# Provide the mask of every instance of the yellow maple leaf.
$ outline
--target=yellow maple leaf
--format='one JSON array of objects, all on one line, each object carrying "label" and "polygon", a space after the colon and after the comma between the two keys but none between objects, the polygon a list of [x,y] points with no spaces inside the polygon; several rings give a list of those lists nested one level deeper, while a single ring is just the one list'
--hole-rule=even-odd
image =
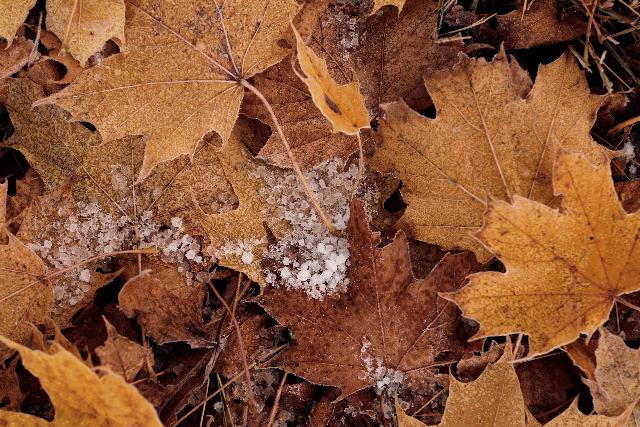
[{"label": "yellow maple leaf", "polygon": [[208,133],[215,130],[226,143],[237,118],[247,79],[281,60],[288,52],[276,43],[285,36],[289,23],[300,8],[293,0],[233,0],[225,2],[223,8],[217,1],[199,0],[182,0],[158,5],[150,0],[126,1],[126,51],[108,58],[98,65],[81,74],[70,86],[41,102],[56,103],[71,112],[74,119],[94,123],[105,141],[119,139],[127,135],[146,135],[144,162],[137,180],[143,181],[158,164],[185,154],[193,154],[198,143]]},{"label": "yellow maple leaf", "polygon": [[300,79],[307,85],[314,103],[322,113],[332,124],[334,132],[342,132],[348,135],[355,135],[361,129],[370,127],[370,119],[364,103],[364,98],[360,92],[358,80],[354,72],[352,82],[341,86],[331,77],[325,61],[314,53],[312,49],[306,46],[297,30],[292,26],[296,38],[297,46],[297,59],[305,76],[299,75]]},{"label": "yellow maple leaf", "polygon": [[594,161],[603,161],[602,153],[613,154],[591,140],[589,133],[602,97],[591,95],[585,79],[572,58],[566,55],[548,65],[540,66],[534,87],[525,71],[502,52],[491,62],[463,57],[453,70],[425,77],[425,83],[437,109],[437,118],[425,118],[409,108],[403,101],[383,105],[385,117],[380,126],[382,141],[373,159],[373,165],[380,169],[396,169],[403,181],[402,195],[409,206],[398,224],[419,240],[437,244],[446,248],[459,248],[473,250],[480,260],[487,260],[491,255],[469,234],[481,226],[487,195],[510,201],[514,195],[520,195],[549,204],[554,200],[550,181],[553,156],[559,147],[584,154]]},{"label": "yellow maple leaf", "polygon": [[58,345],[54,345],[53,354],[32,350],[0,336],[0,341],[20,353],[23,365],[36,376],[47,393],[55,409],[55,416],[52,423],[31,415],[0,410],[0,424],[11,426],[98,426],[103,425],[129,427],[150,427],[162,425],[152,405],[141,396],[134,386],[128,384],[118,375],[104,368],[105,374],[100,377],[76,357]]},{"label": "yellow maple leaf", "polygon": [[29,12],[36,4],[36,0],[0,0],[0,37],[1,37],[7,40],[8,45],[11,45],[16,32],[25,20]]},{"label": "yellow maple leaf", "polygon": [[530,357],[546,352],[573,341],[582,333],[590,335],[607,320],[613,304],[620,296],[640,289],[640,247],[639,243],[640,212],[626,213],[618,199],[611,177],[609,163],[602,161],[596,167],[583,156],[560,152],[556,158],[553,177],[554,191],[563,196],[561,210],[553,209],[534,201],[515,195],[513,205],[494,199],[489,202],[482,229],[477,236],[505,264],[506,272],[485,272],[470,276],[469,284],[457,293],[442,295],[460,305],[464,315],[480,321],[480,329],[474,338],[522,332],[529,336]]},{"label": "yellow maple leaf", "polygon": [[67,49],[80,63],[84,67],[91,56],[100,50],[106,41],[114,39],[122,50],[125,39],[124,29],[125,23],[125,5],[124,0],[48,0],[46,4],[47,10],[46,24],[48,29],[57,35],[63,41],[63,48]]}]

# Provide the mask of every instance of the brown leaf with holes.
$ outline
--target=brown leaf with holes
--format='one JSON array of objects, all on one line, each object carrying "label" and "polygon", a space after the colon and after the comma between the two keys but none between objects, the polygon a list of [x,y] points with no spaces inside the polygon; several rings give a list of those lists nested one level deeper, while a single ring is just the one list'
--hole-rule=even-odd
[{"label": "brown leaf with holes", "polygon": [[488,205],[483,227],[477,236],[505,265],[506,272],[486,272],[471,276],[468,285],[458,292],[444,295],[461,307],[465,316],[478,320],[481,326],[475,338],[523,331],[529,336],[529,356],[545,353],[575,340],[581,333],[589,336],[608,319],[614,303],[620,296],[640,290],[640,247],[638,243],[640,227],[640,213],[627,214],[621,206],[614,188],[608,163],[593,164],[582,155],[561,153],[555,159],[553,179],[555,193],[563,196],[561,210],[553,209],[534,201],[516,195],[512,204],[493,198]]},{"label": "brown leaf with holes", "polygon": [[132,382],[138,373],[147,363],[151,366],[153,365],[153,355],[149,349],[119,334],[113,326],[104,317],[105,325],[107,331],[108,337],[102,346],[98,347],[95,351],[100,360],[101,365],[109,368],[115,373],[120,375],[128,382]]},{"label": "brown leaf with holes", "polygon": [[106,142],[132,135],[146,135],[144,160],[137,181],[145,180],[157,165],[184,155],[193,156],[198,144],[208,132],[216,131],[226,143],[236,121],[244,90],[242,82],[281,60],[288,51],[278,46],[277,41],[283,38],[299,8],[293,0],[261,1],[233,0],[220,7],[216,2],[179,0],[170,4],[159,4],[153,0],[141,0],[126,2],[125,52],[110,57],[83,73],[66,89],[41,102],[60,105],[72,113],[73,119],[92,122],[97,128]]},{"label": "brown leaf with holes", "polygon": [[145,271],[127,281],[118,296],[119,305],[122,311],[130,318],[135,317],[147,335],[154,339],[155,343],[162,344],[180,341],[184,341],[193,347],[205,347],[210,340],[209,334],[211,331],[206,328],[203,322],[203,302],[206,290],[199,284],[190,285],[186,283],[183,275],[175,269],[165,268],[156,273],[149,271]]},{"label": "brown leaf with holes", "polygon": [[614,153],[593,142],[589,134],[597,110],[603,98],[591,94],[584,78],[571,57],[566,54],[551,64],[540,67],[533,87],[527,73],[502,51],[489,63],[482,59],[476,60],[463,56],[452,71],[426,76],[425,83],[437,109],[437,118],[428,120],[401,102],[384,105],[385,117],[380,126],[382,141],[372,161],[377,168],[396,170],[403,182],[402,195],[408,206],[398,225],[417,239],[449,248],[460,248],[474,251],[481,262],[492,256],[470,233],[480,228],[488,196],[508,201],[517,195],[545,203],[555,203],[551,183],[551,171],[555,152],[560,148],[584,154],[593,161],[602,163]]},{"label": "brown leaf with holes", "polygon": [[464,338],[458,335],[459,319],[455,309],[438,298],[436,292],[458,287],[466,275],[479,269],[470,253],[446,256],[427,279],[416,280],[411,271],[406,237],[400,231],[389,245],[379,248],[379,234],[371,232],[362,202],[356,199],[351,203],[351,216],[347,230],[350,249],[349,283],[347,292],[320,300],[312,300],[302,291],[268,288],[260,299],[261,305],[283,325],[292,328],[295,340],[291,347],[278,358],[277,364],[315,383],[339,386],[343,398],[365,387],[398,387],[401,382],[406,387],[426,387],[437,380],[437,374],[432,365],[460,357]]}]

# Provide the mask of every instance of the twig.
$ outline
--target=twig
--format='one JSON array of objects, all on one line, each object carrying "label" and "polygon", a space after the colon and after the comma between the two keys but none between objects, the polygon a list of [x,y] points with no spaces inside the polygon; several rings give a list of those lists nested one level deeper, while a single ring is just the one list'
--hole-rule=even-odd
[{"label": "twig", "polygon": [[286,369],[283,376],[276,394],[275,399],[270,415],[267,427],[272,427],[278,409],[279,403],[284,386],[289,372]]}]

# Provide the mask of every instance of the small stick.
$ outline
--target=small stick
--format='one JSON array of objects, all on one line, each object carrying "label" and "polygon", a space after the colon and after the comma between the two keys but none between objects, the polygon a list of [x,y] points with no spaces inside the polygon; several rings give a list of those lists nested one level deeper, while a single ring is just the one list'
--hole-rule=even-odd
[{"label": "small stick", "polygon": [[276,394],[275,400],[272,409],[267,426],[268,427],[272,427],[278,409],[279,403],[284,386],[289,372],[286,369],[283,376]]}]

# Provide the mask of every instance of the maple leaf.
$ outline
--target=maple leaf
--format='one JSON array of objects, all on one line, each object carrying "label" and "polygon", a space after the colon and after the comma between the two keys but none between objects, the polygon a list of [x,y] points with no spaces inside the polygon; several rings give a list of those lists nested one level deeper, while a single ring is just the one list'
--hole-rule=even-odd
[{"label": "maple leaf", "polygon": [[470,253],[446,256],[427,279],[416,280],[411,270],[406,236],[399,231],[393,242],[382,248],[377,248],[378,236],[370,231],[362,202],[354,198],[351,207],[351,216],[347,230],[350,250],[350,260],[348,292],[311,303],[304,292],[281,288],[277,290],[267,289],[259,302],[282,324],[292,328],[295,339],[294,343],[278,360],[277,364],[315,383],[335,385],[341,388],[343,398],[361,389],[376,385],[381,392],[385,384],[398,387],[400,382],[416,383],[433,381],[438,358],[448,358],[460,352],[461,338],[457,336],[458,317],[454,309],[438,299],[436,292],[444,288],[456,288],[466,274],[479,268]]},{"label": "maple leaf", "polygon": [[153,354],[150,350],[131,340],[119,334],[114,327],[107,319],[103,317],[107,331],[107,340],[99,347],[95,348],[95,353],[99,358],[102,366],[105,366],[122,377],[128,382],[133,381],[138,373],[145,365],[148,361],[149,366],[153,366]]},{"label": "maple leaf", "polygon": [[124,30],[125,24],[125,5],[124,0],[50,0],[46,2],[47,14],[46,24],[48,29],[57,35],[63,42],[63,47],[79,60],[80,64],[84,67],[91,56],[100,50],[106,41],[113,39],[123,49],[125,38]]},{"label": "maple leaf", "polygon": [[29,12],[36,4],[36,0],[0,0],[0,37],[6,39],[9,47],[12,43],[16,32],[25,20]]},{"label": "maple leaf", "polygon": [[545,425],[545,427],[619,427],[624,426],[631,421],[630,418],[633,408],[633,404],[626,408],[624,412],[617,416],[611,417],[604,415],[586,415],[581,412],[578,407],[578,399],[575,399],[569,408]]},{"label": "maple leaf", "polygon": [[[314,104],[306,86],[294,73],[291,62],[284,60],[259,75],[253,77],[253,85],[269,99],[276,116],[280,118],[280,123],[297,161],[302,169],[309,169],[322,162],[336,157],[346,158],[357,149],[357,141],[355,136],[332,131],[332,126]],[[259,151],[258,157],[273,165],[290,168],[292,164],[277,133],[273,131],[266,143]],[[256,118],[275,129],[270,115],[260,100],[250,92],[245,98],[242,105],[243,114]]]},{"label": "maple leaf", "polygon": [[371,162],[379,169],[396,169],[403,182],[402,195],[409,206],[398,224],[417,239],[437,244],[445,248],[460,248],[473,250],[482,262],[491,256],[469,233],[479,228],[486,205],[486,194],[509,201],[515,194],[552,204],[554,199],[550,181],[553,157],[559,147],[584,154],[594,161],[604,162],[603,153],[611,157],[614,153],[595,143],[588,134],[603,97],[591,95],[586,82],[572,59],[567,55],[539,68],[536,83],[532,89],[528,74],[501,51],[491,63],[462,56],[452,71],[425,77],[425,83],[437,108],[437,117],[433,119],[422,117],[401,101],[384,105],[385,117],[380,126],[382,141]]},{"label": "maple leaf", "polygon": [[32,54],[34,49],[34,45],[32,41],[28,40],[23,37],[18,37],[10,47],[3,46],[3,42],[0,42],[0,80],[16,73],[31,61],[35,61],[39,58],[39,54],[37,51]]},{"label": "maple leaf", "polygon": [[640,248],[638,244],[640,224],[640,212],[627,214],[621,206],[614,188],[608,162],[601,161],[596,167],[582,155],[559,153],[555,161],[553,179],[555,193],[563,195],[561,210],[553,209],[534,201],[516,195],[512,205],[500,200],[490,200],[483,227],[477,236],[505,265],[506,273],[486,272],[471,276],[468,285],[458,292],[443,296],[459,305],[466,316],[480,321],[480,329],[475,337],[524,332],[529,336],[529,358],[573,341],[582,333],[590,335],[607,320],[613,304],[619,296],[640,290]]},{"label": "maple leaf", "polygon": [[276,44],[283,37],[291,20],[299,8],[293,0],[261,1],[232,0],[221,6],[215,1],[195,1],[181,0],[167,5],[148,0],[126,2],[126,51],[108,58],[79,76],[72,85],[41,102],[58,104],[71,112],[74,119],[93,123],[107,142],[129,135],[146,135],[144,162],[137,180],[143,181],[158,164],[185,154],[192,155],[198,143],[209,131],[216,131],[226,143],[236,121],[244,90],[242,82],[281,60],[288,52]]},{"label": "maple leaf", "polygon": [[600,337],[595,354],[596,358],[596,366],[593,379],[584,380],[589,387],[592,395],[595,409],[598,414],[610,416],[617,416],[625,412],[631,406],[632,412],[626,425],[630,427],[637,425],[640,421],[640,410],[636,404],[640,397],[640,351],[627,347],[623,339],[611,333],[603,328],[599,328]]},{"label": "maple leaf", "polygon": [[55,416],[53,422],[48,422],[41,418],[31,415],[0,410],[0,422],[10,426],[51,426],[74,425],[99,425],[149,427],[162,425],[154,409],[138,392],[134,387],[128,384],[119,376],[104,368],[105,374],[100,377],[73,355],[61,347],[54,344],[53,354],[31,350],[6,338],[0,337],[2,343],[20,353],[23,365],[37,378],[49,397],[55,409]]},{"label": "maple leaf", "polygon": [[316,55],[311,48],[307,47],[296,29],[292,27],[296,38],[297,46],[297,58],[301,68],[306,77],[301,75],[299,77],[306,85],[316,106],[331,123],[335,132],[340,132],[350,135],[356,135],[361,129],[369,127],[369,116],[365,107],[363,98],[360,92],[358,78],[354,75],[350,84],[340,85],[331,77],[325,61]]}]

